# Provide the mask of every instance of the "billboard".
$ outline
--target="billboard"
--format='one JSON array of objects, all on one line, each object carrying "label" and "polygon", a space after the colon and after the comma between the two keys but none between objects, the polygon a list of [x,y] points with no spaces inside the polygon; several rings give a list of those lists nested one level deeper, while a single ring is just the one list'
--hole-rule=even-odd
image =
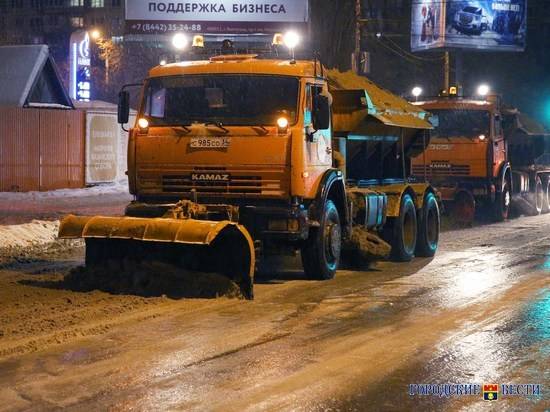
[{"label": "billboard", "polygon": [[526,24],[527,0],[481,0],[477,1],[461,0],[432,1],[427,0],[417,0],[413,2],[412,17],[411,49],[417,51],[438,48],[459,48],[501,51],[524,51],[526,44]]},{"label": "billboard", "polygon": [[126,0],[126,32],[132,34],[167,34],[175,32],[193,32],[203,34],[270,34],[283,31],[290,27],[298,29],[308,23],[308,0],[213,0],[189,1],[179,0],[175,1],[165,0]]},{"label": "billboard", "polygon": [[423,0],[415,0],[412,5],[411,34],[411,47],[413,51],[416,51],[444,47],[445,23],[445,10],[443,1]]}]

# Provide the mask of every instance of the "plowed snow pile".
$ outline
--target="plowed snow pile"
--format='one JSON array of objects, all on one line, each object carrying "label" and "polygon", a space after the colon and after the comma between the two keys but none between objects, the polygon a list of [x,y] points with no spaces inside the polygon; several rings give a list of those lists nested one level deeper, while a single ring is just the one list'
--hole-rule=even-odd
[{"label": "plowed snow pile", "polygon": [[17,225],[0,225],[0,264],[14,260],[25,260],[31,258],[37,259],[46,254],[50,255],[83,244],[79,241],[62,241],[57,239],[59,225],[59,221],[43,221],[35,220],[29,223]]},{"label": "plowed snow pile", "polygon": [[59,223],[58,221],[52,222],[35,220],[30,223],[17,225],[0,226],[0,249],[15,248],[22,248],[53,243],[56,239]]},{"label": "plowed snow pile", "polygon": [[238,286],[228,278],[218,274],[188,271],[166,264],[153,262],[136,265],[126,263],[123,269],[115,266],[98,268],[94,267],[89,268],[79,267],[72,270],[65,278],[64,286],[74,290],[85,292],[99,290],[114,294],[127,294],[148,297],[156,297],[165,295],[171,298],[214,298],[222,296],[229,297],[242,297]]}]

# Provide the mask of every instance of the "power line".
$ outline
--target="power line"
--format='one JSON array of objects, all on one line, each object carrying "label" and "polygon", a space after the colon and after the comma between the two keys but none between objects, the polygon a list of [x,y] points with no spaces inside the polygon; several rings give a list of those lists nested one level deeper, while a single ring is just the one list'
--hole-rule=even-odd
[{"label": "power line", "polygon": [[430,62],[443,60],[445,56],[441,56],[433,58],[420,57],[411,53],[406,50],[402,48],[395,42],[389,38],[386,39],[390,42],[398,49],[403,53],[409,55],[410,57],[418,60]]}]

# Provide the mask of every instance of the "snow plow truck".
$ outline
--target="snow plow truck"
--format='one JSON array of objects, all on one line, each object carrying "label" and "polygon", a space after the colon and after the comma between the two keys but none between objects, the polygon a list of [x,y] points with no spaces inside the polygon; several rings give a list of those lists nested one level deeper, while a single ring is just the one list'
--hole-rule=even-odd
[{"label": "snow plow truck", "polygon": [[477,212],[485,210],[494,221],[505,221],[511,213],[533,215],[550,212],[550,133],[541,125],[518,110],[504,105],[499,96],[473,97],[465,98],[449,94],[414,104],[432,112],[432,121],[438,125],[432,133],[431,143],[426,151],[412,160],[413,175],[419,179],[427,179],[439,188],[444,206],[457,221],[472,224]]},{"label": "snow plow truck", "polygon": [[[135,199],[127,208],[125,217],[66,217],[61,224],[59,238],[84,238],[86,242],[86,265],[100,265],[112,260],[163,260],[193,271],[220,273],[235,281],[245,298],[252,299],[255,261],[263,255],[301,252],[304,272],[311,279],[325,280],[333,277],[340,264],[343,248],[358,230],[368,234],[375,254],[385,255],[376,247],[387,244],[395,261],[408,261],[417,256],[433,256],[437,251],[439,235],[439,211],[436,191],[427,183],[409,183],[410,158],[420,154],[428,145],[431,126],[425,111],[378,87],[364,77],[327,70],[316,60],[273,60],[236,54],[216,56],[208,60],[175,63],[153,68],[143,83],[137,121],[129,134],[128,159],[129,188]],[[119,124],[128,123],[129,93],[124,87],[119,96]]]}]

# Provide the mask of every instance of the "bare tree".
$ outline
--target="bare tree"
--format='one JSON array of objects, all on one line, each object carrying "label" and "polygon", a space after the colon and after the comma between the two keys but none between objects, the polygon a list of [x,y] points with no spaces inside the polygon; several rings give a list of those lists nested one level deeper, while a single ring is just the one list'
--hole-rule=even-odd
[{"label": "bare tree", "polygon": [[342,70],[348,70],[351,66],[351,57],[354,47],[355,13],[355,0],[311,0],[311,17],[313,44],[314,48],[321,53],[323,63],[330,68],[338,68]]}]

